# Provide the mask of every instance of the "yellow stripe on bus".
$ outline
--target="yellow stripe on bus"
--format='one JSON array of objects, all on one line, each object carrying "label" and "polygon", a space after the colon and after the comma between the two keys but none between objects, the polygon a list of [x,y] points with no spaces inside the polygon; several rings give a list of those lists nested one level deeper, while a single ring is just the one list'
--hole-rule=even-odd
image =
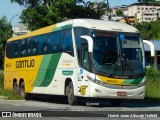
[{"label": "yellow stripe on bus", "polygon": [[110,84],[114,84],[118,85],[122,84],[125,80],[126,79],[120,79],[110,78],[102,76],[97,75],[98,78],[105,83]]}]

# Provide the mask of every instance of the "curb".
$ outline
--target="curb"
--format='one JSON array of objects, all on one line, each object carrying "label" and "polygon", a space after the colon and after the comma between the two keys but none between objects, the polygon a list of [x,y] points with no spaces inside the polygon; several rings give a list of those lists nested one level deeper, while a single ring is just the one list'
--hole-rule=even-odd
[{"label": "curb", "polygon": [[3,99],[0,99],[0,102],[25,102],[27,100],[9,100],[5,99],[7,100]]},{"label": "curb", "polygon": [[0,100],[7,100],[9,98],[5,96],[0,96]]}]

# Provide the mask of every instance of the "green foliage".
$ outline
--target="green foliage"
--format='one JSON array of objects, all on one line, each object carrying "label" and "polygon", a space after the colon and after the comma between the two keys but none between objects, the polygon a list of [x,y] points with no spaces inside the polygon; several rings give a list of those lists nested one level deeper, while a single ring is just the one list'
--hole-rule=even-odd
[{"label": "green foliage", "polygon": [[7,39],[11,37],[13,33],[12,29],[12,25],[8,22],[7,21],[5,16],[1,18],[0,21],[0,69],[3,68],[4,59],[4,55],[5,47]]},{"label": "green foliage", "polygon": [[153,39],[152,40],[154,39],[155,40],[160,40],[160,28],[159,30],[160,26],[160,20],[156,20],[158,21],[146,22],[138,23],[134,24],[134,28],[135,27],[139,30],[141,34],[143,39],[149,40]]},{"label": "green foliage", "polygon": [[59,22],[64,21],[68,19],[81,18],[92,18],[96,19],[100,18],[103,14],[105,10],[104,8],[108,7],[106,6],[108,5],[104,4],[105,0],[103,0],[103,2],[98,3],[97,7],[95,9],[94,7],[94,3],[90,2],[87,2],[87,3],[82,0],[41,0],[11,0],[11,2],[14,2],[19,4],[20,5],[25,7],[26,9],[23,10],[20,17],[22,23],[27,25],[30,31],[34,30]]},{"label": "green foliage", "polygon": [[122,10],[117,10],[116,13],[117,16],[123,16],[123,14]]},{"label": "green foliage", "polygon": [[16,94],[11,90],[4,90],[3,83],[4,82],[0,82],[0,96],[6,96],[8,100],[18,100],[22,98]]},{"label": "green foliage", "polygon": [[160,71],[158,70],[154,70],[154,68],[152,67],[148,68],[146,70],[146,77],[147,81],[146,86],[146,97],[149,98],[156,99],[160,99],[160,93],[157,91],[160,91],[160,86],[159,88],[160,82]]}]

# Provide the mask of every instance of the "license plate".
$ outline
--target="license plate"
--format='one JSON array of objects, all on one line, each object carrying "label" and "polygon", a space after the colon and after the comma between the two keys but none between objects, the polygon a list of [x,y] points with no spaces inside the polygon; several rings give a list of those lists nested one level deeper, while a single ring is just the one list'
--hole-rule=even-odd
[{"label": "license plate", "polygon": [[118,91],[117,94],[117,96],[127,96],[127,93],[126,92]]}]

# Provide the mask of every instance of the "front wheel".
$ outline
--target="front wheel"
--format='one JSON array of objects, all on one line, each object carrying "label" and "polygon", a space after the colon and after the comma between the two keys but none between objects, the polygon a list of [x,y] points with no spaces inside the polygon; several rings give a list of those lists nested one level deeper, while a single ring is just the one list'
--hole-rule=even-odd
[{"label": "front wheel", "polygon": [[74,96],[74,92],[73,83],[71,81],[68,86],[66,88],[66,93],[68,94],[66,94],[68,98],[68,102],[70,105],[74,105],[77,104],[77,98],[78,97]]}]

